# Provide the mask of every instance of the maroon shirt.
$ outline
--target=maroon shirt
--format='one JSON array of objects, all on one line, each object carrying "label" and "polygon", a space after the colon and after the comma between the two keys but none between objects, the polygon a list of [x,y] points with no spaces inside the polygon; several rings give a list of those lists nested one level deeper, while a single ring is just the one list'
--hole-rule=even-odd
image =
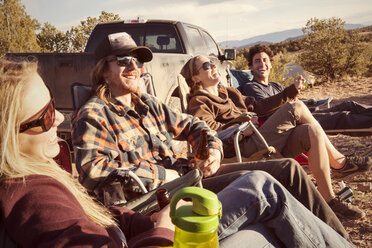
[{"label": "maroon shirt", "polygon": [[[26,177],[26,183],[21,179],[6,180],[0,183],[1,220],[9,236],[18,246],[29,247],[123,247],[117,231],[111,228],[107,230],[94,223],[85,213],[83,209],[76,199],[66,187],[56,180],[47,176],[34,175]],[[130,210],[116,207],[110,209],[115,215],[130,247],[141,247],[155,245],[172,245],[173,237],[173,231],[165,228],[154,228],[153,224],[147,216],[143,216]]]}]

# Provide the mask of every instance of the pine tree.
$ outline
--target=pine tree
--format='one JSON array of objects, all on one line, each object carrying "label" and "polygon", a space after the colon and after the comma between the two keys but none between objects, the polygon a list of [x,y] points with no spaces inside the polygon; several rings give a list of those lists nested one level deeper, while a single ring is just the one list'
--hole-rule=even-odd
[{"label": "pine tree", "polygon": [[37,20],[32,18],[26,13],[24,5],[21,4],[20,0],[7,0],[0,3],[0,56],[1,56],[7,53],[16,52],[39,52],[40,48],[37,43],[35,31],[39,28],[40,24]]}]

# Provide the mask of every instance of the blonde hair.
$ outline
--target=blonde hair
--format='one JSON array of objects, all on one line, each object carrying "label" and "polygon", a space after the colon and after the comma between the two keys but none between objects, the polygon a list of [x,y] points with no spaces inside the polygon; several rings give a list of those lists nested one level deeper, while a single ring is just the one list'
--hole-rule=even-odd
[{"label": "blonde hair", "polygon": [[192,94],[197,91],[203,88],[201,84],[201,82],[194,82],[192,79],[192,77],[199,74],[198,72],[198,68],[196,66],[196,61],[200,59],[203,56],[199,55],[188,60],[181,70],[180,74],[184,77],[190,89],[190,93]]},{"label": "blonde hair", "polygon": [[21,152],[19,141],[19,134],[22,101],[24,92],[29,78],[32,74],[37,73],[37,62],[24,61],[16,62],[4,59],[0,59],[0,93],[2,96],[0,99],[0,144],[1,148],[0,155],[0,181],[15,178],[22,178],[27,185],[26,177],[30,175],[43,175],[51,177],[63,184],[75,197],[91,220],[104,228],[116,225],[115,221],[108,210],[93,200],[87,193],[84,187],[74,180],[70,174],[62,169],[53,159],[45,157],[36,157]]},{"label": "blonde hair", "polygon": [[108,63],[106,59],[107,58],[101,58],[96,64],[92,71],[91,76],[92,81],[93,85],[92,90],[92,94],[96,95],[108,105],[112,97],[111,96],[111,92],[109,87],[104,76],[104,72],[108,70]]}]

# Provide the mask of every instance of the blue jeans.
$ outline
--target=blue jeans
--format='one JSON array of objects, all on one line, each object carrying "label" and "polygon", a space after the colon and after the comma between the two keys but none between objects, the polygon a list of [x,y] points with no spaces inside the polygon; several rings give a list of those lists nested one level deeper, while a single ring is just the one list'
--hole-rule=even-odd
[{"label": "blue jeans", "polygon": [[223,215],[220,221],[218,233],[221,247],[354,247],[350,243],[330,227],[319,219],[314,215],[291,195],[282,185],[271,176],[265,172],[261,171],[252,171],[240,177],[219,193],[218,197],[222,204]]}]

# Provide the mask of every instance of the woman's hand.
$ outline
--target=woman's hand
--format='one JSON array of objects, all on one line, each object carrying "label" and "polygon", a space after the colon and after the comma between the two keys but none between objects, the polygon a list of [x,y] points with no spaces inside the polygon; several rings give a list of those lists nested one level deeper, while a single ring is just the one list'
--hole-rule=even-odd
[{"label": "woman's hand", "polygon": [[221,153],[218,149],[210,148],[209,151],[209,158],[199,164],[199,169],[202,170],[203,174],[204,177],[208,177],[213,175],[217,172],[220,167],[222,154]]}]

